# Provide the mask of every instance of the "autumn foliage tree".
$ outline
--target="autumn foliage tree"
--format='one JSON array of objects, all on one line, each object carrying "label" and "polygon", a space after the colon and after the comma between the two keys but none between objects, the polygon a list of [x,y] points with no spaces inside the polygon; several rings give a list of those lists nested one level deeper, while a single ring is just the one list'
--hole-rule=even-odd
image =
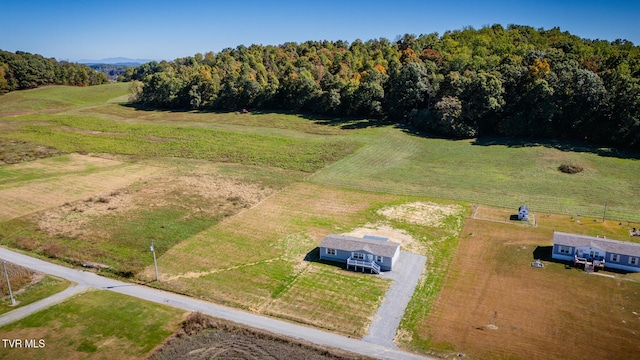
[{"label": "autumn foliage tree", "polygon": [[[625,40],[608,41],[583,39],[557,28],[547,30],[518,25],[493,25],[479,29],[467,28],[438,34],[404,35],[393,41],[378,39],[366,41],[309,41],[299,44],[291,42],[276,46],[250,45],[167,62],[145,64],[122,75],[123,80],[139,80],[143,85],[135,87],[134,99],[141,105],[168,108],[234,110],[248,108],[309,112],[329,116],[357,116],[383,119],[399,125],[456,137],[471,137],[488,135],[577,139],[618,146],[640,148],[640,48]],[[5,75],[5,83],[0,77],[0,91],[6,82],[13,84]],[[4,69],[5,60],[0,59],[0,70]]]},{"label": "autumn foliage tree", "polygon": [[0,50],[0,94],[12,91],[28,89],[46,85],[61,85],[84,86],[103,84],[108,82],[107,76],[92,69],[87,65],[65,62],[59,62],[54,59],[19,51],[15,53]]}]

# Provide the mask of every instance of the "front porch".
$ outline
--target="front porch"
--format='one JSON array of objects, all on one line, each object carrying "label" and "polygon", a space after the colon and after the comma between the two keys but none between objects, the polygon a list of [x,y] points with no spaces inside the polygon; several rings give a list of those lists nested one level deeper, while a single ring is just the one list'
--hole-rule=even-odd
[{"label": "front porch", "polygon": [[379,274],[380,272],[380,266],[374,261],[368,261],[356,259],[352,258],[354,257],[350,257],[346,260],[347,268],[348,271],[350,266],[353,266],[355,271],[357,271],[359,266],[360,267],[362,268],[362,273],[366,269],[370,269],[371,273],[374,273]]},{"label": "front porch", "polygon": [[605,265],[605,261],[603,257],[594,258],[590,257],[588,258],[582,257],[578,257],[576,254],[574,257],[574,265],[577,267],[583,266],[586,272],[593,272],[597,268],[604,269]]}]

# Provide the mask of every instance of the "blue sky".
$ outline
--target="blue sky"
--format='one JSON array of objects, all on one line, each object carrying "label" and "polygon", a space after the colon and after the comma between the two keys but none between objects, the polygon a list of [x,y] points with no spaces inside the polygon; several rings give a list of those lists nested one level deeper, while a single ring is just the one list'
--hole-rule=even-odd
[{"label": "blue sky", "polygon": [[240,2],[192,0],[172,1],[158,0],[154,1],[126,0],[101,1],[1,0],[0,49],[13,52],[20,50],[62,60],[98,59],[117,57],[169,60],[210,51],[218,52],[224,48],[255,44],[276,45],[291,41],[300,43],[309,40],[367,40],[384,37],[390,40],[407,33],[415,35],[460,29],[468,25],[476,28],[497,23],[504,25],[516,24],[548,29],[557,26],[583,38],[612,40],[627,39],[640,46],[640,0],[626,1],[557,0],[519,1],[442,1],[374,1],[325,0],[279,1],[244,1]]}]

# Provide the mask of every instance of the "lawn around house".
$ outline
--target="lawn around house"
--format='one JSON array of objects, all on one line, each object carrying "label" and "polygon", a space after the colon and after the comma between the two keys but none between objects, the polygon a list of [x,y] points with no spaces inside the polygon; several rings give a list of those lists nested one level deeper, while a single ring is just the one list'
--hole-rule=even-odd
[{"label": "lawn around house", "polygon": [[[325,188],[299,182],[283,190],[250,209],[236,215],[174,247],[158,259],[163,286],[173,290],[221,303],[281,317],[353,335],[363,335],[389,283],[374,276],[363,277],[343,270],[341,264],[323,264],[304,260],[316,248],[324,235],[333,232],[343,232],[367,221],[367,209],[375,202],[389,200],[387,196]],[[323,285],[324,290],[302,297],[290,295],[303,293],[310,283],[324,283],[332,285]],[[368,291],[349,291],[349,296],[353,298],[353,307],[339,307],[345,290],[359,287]],[[149,266],[144,273],[148,278],[154,275]],[[343,319],[353,317],[349,324],[343,326]]]},{"label": "lawn around house", "polygon": [[[412,307],[421,309],[432,302],[446,270],[461,224],[463,211],[435,225],[416,225],[397,219],[390,219],[377,212],[382,208],[427,201],[422,198],[368,193],[297,183],[270,197],[256,206],[221,222],[174,247],[158,259],[163,286],[179,292],[225,304],[321,327],[351,336],[364,336],[369,322],[383,298],[389,283],[377,277],[346,271],[342,264],[308,261],[323,237],[331,233],[345,233],[367,225],[373,235],[376,227],[392,227],[411,235],[415,242],[406,247],[434,259],[430,264],[426,278]],[[425,313],[418,310],[410,316],[414,322],[420,320]],[[148,267],[144,274],[149,279],[154,276],[153,267]]]},{"label": "lawn around house", "polygon": [[10,301],[7,299],[0,304],[0,315],[20,307],[39,301],[64,290],[72,284],[69,281],[48,275],[44,275],[38,282],[29,285],[19,291],[15,288],[13,288],[16,305],[10,305]]}]

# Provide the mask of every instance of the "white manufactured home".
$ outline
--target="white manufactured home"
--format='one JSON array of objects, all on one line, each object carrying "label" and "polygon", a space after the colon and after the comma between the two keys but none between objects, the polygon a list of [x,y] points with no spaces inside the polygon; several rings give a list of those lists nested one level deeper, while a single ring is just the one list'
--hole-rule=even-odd
[{"label": "white manufactured home", "polygon": [[379,273],[381,271],[391,271],[400,254],[400,244],[389,241],[385,238],[369,236],[362,238],[352,236],[332,234],[325,237],[322,241],[319,247],[320,251],[320,259],[346,263],[348,269],[353,266],[356,270],[360,268],[365,269],[370,269],[371,272]]},{"label": "white manufactured home", "polygon": [[578,265],[578,264],[594,268],[608,268],[633,272],[640,272],[640,243],[635,243],[590,236],[573,234],[560,232],[554,232],[553,243],[552,258],[560,260],[571,261]]}]

